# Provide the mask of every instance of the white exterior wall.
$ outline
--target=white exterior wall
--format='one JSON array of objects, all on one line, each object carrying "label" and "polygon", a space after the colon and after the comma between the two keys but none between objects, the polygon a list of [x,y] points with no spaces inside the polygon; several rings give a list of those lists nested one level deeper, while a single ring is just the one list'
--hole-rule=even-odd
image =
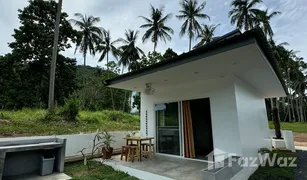
[{"label": "white exterior wall", "polygon": [[163,89],[156,89],[154,95],[146,95],[141,92],[141,135],[146,137],[146,112],[147,110],[148,136],[156,137],[156,123],[154,107],[155,104],[178,101],[202,98],[210,98],[211,115],[213,134],[213,140],[214,148],[227,152],[239,155],[243,155],[241,146],[239,126],[236,106],[235,91],[233,80],[232,78],[218,78],[210,81],[193,83],[194,84],[189,84],[179,85],[175,87],[170,87]]},{"label": "white exterior wall", "polygon": [[236,79],[235,85],[235,89],[237,109],[238,118],[240,130],[240,137],[243,150],[243,156],[253,157],[257,156],[258,150],[263,147],[270,148],[272,147],[271,142],[266,109],[265,102],[264,98],[255,91],[254,89],[238,79]]}]

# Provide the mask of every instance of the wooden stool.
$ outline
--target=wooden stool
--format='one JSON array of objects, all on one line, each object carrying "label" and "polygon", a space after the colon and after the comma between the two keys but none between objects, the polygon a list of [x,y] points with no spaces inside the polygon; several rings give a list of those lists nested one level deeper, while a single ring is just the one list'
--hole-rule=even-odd
[{"label": "wooden stool", "polygon": [[151,157],[155,155],[155,151],[154,144],[147,143],[143,143],[141,144],[142,150],[142,155],[144,156]]},{"label": "wooden stool", "polygon": [[128,146],[128,151],[129,161],[130,159],[133,163],[136,156],[139,160],[138,152],[137,147],[137,146]]},{"label": "wooden stool", "polygon": [[125,161],[127,161],[129,150],[129,146],[122,146],[121,157],[120,159],[122,160],[123,156],[125,156]]}]

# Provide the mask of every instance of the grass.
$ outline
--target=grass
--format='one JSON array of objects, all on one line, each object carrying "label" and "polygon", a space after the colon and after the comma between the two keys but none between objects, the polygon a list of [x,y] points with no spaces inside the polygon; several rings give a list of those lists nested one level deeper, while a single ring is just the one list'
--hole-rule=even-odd
[{"label": "grass", "polygon": [[0,122],[0,136],[19,136],[42,135],[54,135],[81,133],[94,132],[98,129],[103,129],[109,131],[130,131],[139,129],[140,119],[138,115],[133,115],[126,113],[115,111],[111,111],[107,110],[96,112],[80,111],[76,122],[54,121],[43,121],[44,117],[48,111],[40,109],[24,109],[16,111],[6,111],[0,110],[0,119],[8,120],[8,122]]},{"label": "grass", "polygon": [[83,161],[78,161],[80,162],[68,163],[70,164],[65,164],[65,173],[73,178],[73,180],[99,180],[103,179],[108,180],[138,180],[138,179],[127,174],[123,172],[114,170],[112,167],[96,163],[91,167],[94,167],[90,170],[87,170],[87,166],[83,165]]},{"label": "grass", "polygon": [[[281,167],[277,164],[273,164],[275,165],[273,167],[269,167],[268,164],[265,166],[260,166],[256,172],[248,179],[251,180],[294,180],[295,172],[296,167]],[[277,157],[284,157],[282,158],[291,157],[297,157],[297,154],[289,151],[275,150],[273,150],[272,153],[277,153]],[[269,155],[272,156],[273,154]],[[289,161],[288,164],[290,163]]]},{"label": "grass", "polygon": [[[290,123],[286,122],[281,122],[281,129],[284,130],[290,130],[297,133],[307,133],[307,123],[305,122],[294,122]],[[270,121],[269,124],[270,129],[274,129],[274,126],[272,121]]]}]

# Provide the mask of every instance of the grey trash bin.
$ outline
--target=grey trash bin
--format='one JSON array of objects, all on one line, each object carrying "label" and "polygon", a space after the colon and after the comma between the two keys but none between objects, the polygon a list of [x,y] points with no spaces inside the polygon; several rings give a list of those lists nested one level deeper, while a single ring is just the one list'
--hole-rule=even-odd
[{"label": "grey trash bin", "polygon": [[48,175],[53,173],[54,165],[55,158],[53,154],[52,155],[48,154],[50,155],[43,155],[41,161],[41,169],[40,174],[41,176]]}]

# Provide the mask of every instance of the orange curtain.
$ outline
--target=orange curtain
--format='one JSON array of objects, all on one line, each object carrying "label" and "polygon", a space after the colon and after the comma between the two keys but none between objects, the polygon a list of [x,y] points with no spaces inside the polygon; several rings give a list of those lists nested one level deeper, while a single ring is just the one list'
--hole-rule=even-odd
[{"label": "orange curtain", "polygon": [[183,101],[182,104],[183,114],[183,118],[184,136],[184,147],[185,157],[188,158],[195,158],[194,138],[193,135],[192,119],[191,115],[190,102],[188,101]]}]

